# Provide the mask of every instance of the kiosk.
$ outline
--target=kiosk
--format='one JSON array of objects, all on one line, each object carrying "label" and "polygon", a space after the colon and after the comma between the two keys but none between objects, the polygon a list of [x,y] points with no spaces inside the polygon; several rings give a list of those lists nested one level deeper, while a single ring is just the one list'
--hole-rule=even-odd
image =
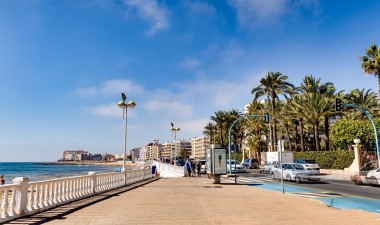
[{"label": "kiosk", "polygon": [[214,180],[213,183],[216,184],[220,184],[220,175],[225,175],[227,174],[226,155],[226,149],[214,144],[215,145],[211,145],[211,148],[207,150],[206,159],[207,171],[208,177]]}]

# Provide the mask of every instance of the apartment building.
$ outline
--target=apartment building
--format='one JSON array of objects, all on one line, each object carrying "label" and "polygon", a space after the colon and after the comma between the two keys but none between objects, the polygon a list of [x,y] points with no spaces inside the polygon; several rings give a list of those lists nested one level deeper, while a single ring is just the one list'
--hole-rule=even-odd
[{"label": "apartment building", "polygon": [[206,150],[210,148],[209,137],[207,136],[202,136],[200,137],[196,137],[191,139],[191,147],[192,149],[191,156],[195,158],[202,159],[206,159]]},{"label": "apartment building", "polygon": [[88,155],[89,155],[88,151],[78,150],[65,150],[63,153],[63,155],[62,160],[67,161],[76,161],[87,160],[86,157]]}]

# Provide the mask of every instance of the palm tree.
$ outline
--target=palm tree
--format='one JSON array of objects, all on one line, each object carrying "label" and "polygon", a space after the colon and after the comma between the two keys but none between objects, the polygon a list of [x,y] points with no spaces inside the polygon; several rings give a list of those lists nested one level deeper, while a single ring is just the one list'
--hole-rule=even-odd
[{"label": "palm tree", "polygon": [[275,120],[273,119],[276,112],[276,100],[279,100],[279,95],[284,95],[287,99],[287,94],[291,94],[294,88],[294,85],[286,81],[288,78],[288,76],[283,75],[279,72],[273,73],[275,72],[268,72],[265,78],[260,79],[260,83],[257,87],[252,89],[251,93],[255,95],[254,100],[256,100],[261,97],[265,95],[267,96],[268,103],[272,104],[271,105],[271,109],[270,130],[270,136],[272,151],[277,141],[276,126]]},{"label": "palm tree", "polygon": [[327,96],[317,92],[318,93],[307,93],[297,96],[293,100],[293,105],[296,111],[303,112],[304,118],[308,120],[313,126],[313,130],[315,150],[318,151],[320,150],[319,133],[319,129],[320,119],[331,114],[332,102]]},{"label": "palm tree", "polygon": [[366,110],[370,113],[373,113],[378,111],[379,110],[378,106],[379,106],[377,101],[378,97],[376,93],[369,89],[366,92],[364,88],[362,90],[358,89],[353,90],[348,94],[343,97],[348,101],[346,102],[350,103],[355,104]]},{"label": "palm tree", "polygon": [[214,123],[209,122],[204,128],[203,133],[203,134],[208,136],[209,138],[209,143],[212,144],[210,143],[215,143],[216,126]]},{"label": "palm tree", "polygon": [[227,113],[228,112],[219,110],[220,111],[215,112],[215,116],[211,116],[211,120],[215,122],[216,123],[216,127],[219,128],[219,138],[218,143],[222,146],[224,146],[225,141],[224,143],[225,136],[223,135],[227,133],[224,131],[225,123],[227,120]]},{"label": "palm tree", "polygon": [[[261,140],[261,136],[266,134],[267,130],[265,129],[266,127],[263,120],[262,119],[252,118],[248,118],[246,119],[245,119],[243,124],[245,132],[245,144],[248,148],[249,150],[249,154],[250,158],[252,156],[251,151],[255,153],[258,153],[257,157],[260,158],[260,152],[262,151],[263,141]],[[248,105],[247,110],[248,111],[246,115],[263,115],[266,111],[267,106],[255,100],[254,100]]]},{"label": "palm tree", "polygon": [[[314,75],[305,76],[302,83],[298,88],[298,89],[302,94],[309,93],[318,93],[325,96],[328,100],[332,102],[336,95],[338,95],[342,93],[342,91],[335,93],[336,89],[333,83],[331,82],[322,83],[320,78],[316,78],[312,76]],[[327,113],[324,117],[324,130],[326,141],[326,149],[329,150],[330,148],[329,141],[330,143],[329,132],[329,116],[333,115],[331,113]],[[319,143],[315,143],[315,146],[319,145]],[[331,112],[333,109],[331,105],[331,107]],[[303,137],[302,134],[301,137]]]},{"label": "palm tree", "polygon": [[370,48],[366,49],[366,55],[359,58],[362,62],[361,66],[366,74],[372,74],[376,77],[378,78],[378,85],[379,97],[380,95],[380,48],[379,48],[375,45],[371,45]]}]

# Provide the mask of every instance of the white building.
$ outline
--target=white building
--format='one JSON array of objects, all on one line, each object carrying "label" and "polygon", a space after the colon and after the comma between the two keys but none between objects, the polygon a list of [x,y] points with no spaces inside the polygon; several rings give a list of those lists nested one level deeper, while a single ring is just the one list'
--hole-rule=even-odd
[{"label": "white building", "polygon": [[194,158],[202,159],[206,159],[206,150],[210,148],[209,137],[207,136],[202,136],[200,137],[196,137],[191,139],[191,145],[192,151],[191,156]]}]

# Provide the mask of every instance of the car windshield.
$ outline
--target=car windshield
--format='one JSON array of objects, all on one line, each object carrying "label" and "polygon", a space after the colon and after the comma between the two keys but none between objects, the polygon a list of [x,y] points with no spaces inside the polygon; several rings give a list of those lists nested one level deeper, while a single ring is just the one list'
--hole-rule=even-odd
[{"label": "car windshield", "polygon": [[201,163],[201,165],[205,165],[206,163],[206,161],[200,161]]},{"label": "car windshield", "polygon": [[305,163],[310,164],[316,164],[316,161],[314,160],[305,160]]},{"label": "car windshield", "polygon": [[296,170],[304,170],[303,166],[298,164],[295,164],[293,165]]},{"label": "car windshield", "polygon": [[[227,165],[228,164],[231,162],[231,164],[235,164],[235,161],[231,161],[227,161]],[[237,164],[239,164],[238,162]]]}]

